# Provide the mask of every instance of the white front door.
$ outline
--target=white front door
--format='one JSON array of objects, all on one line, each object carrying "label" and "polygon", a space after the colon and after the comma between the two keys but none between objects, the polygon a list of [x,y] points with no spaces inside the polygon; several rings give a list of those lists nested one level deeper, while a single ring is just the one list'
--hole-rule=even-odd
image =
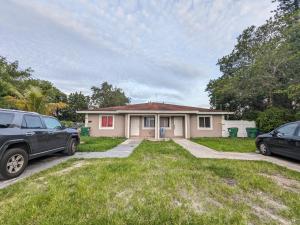
[{"label": "white front door", "polygon": [[183,118],[181,117],[174,117],[174,136],[183,136]]},{"label": "white front door", "polygon": [[130,120],[130,135],[133,136],[139,136],[139,124],[140,118],[138,117],[131,117]]}]

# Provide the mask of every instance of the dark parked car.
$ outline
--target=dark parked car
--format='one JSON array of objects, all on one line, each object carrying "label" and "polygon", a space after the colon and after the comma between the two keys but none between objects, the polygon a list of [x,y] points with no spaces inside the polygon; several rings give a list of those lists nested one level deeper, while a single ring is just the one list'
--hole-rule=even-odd
[{"label": "dark parked car", "polygon": [[256,139],[256,146],[262,154],[266,155],[270,155],[273,153],[291,158],[295,159],[300,160],[300,121],[296,122],[293,122],[285,124],[276,129],[269,133],[260,135]]},{"label": "dark parked car", "polygon": [[49,154],[61,151],[68,155],[72,155],[76,152],[76,148],[80,140],[77,130],[73,129],[64,128],[56,118],[42,115],[35,113],[13,110],[6,110],[0,109],[0,178],[9,179],[19,176],[27,166],[28,160]]}]

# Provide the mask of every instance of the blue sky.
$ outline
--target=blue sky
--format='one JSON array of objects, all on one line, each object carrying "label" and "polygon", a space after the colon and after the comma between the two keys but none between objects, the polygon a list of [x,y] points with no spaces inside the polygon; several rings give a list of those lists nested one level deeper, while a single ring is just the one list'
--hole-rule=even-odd
[{"label": "blue sky", "polygon": [[236,42],[236,38],[246,26],[263,24],[271,15],[270,11],[276,7],[270,0],[133,0],[48,0],[0,0],[0,55],[7,57],[9,61],[18,60],[21,67],[31,67],[35,70],[34,77],[49,80],[66,93],[80,91],[90,95],[90,87],[106,81],[124,89],[134,103],[150,101],[156,101],[198,106],[209,107],[209,101],[205,88],[210,79],[217,78],[220,74],[216,65],[217,59],[229,53]]}]

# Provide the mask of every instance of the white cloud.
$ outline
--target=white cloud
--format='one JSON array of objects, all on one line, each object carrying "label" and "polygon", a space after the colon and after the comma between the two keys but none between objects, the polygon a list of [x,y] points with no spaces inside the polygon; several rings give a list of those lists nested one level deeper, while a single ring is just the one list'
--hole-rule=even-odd
[{"label": "white cloud", "polygon": [[124,1],[102,0],[82,0],[78,1],[68,0],[61,1],[57,0],[12,0],[12,2],[3,2],[0,9],[0,53],[12,59],[19,59],[21,64],[33,67],[36,71],[36,76],[50,80],[62,89],[69,92],[80,90],[88,92],[91,85],[99,84],[105,80],[122,87],[138,102],[147,99],[151,100],[156,99],[165,101],[197,105],[208,105],[208,96],[204,91],[207,82],[218,75],[218,70],[215,65],[218,58],[228,53],[233,48],[236,36],[247,26],[261,24],[271,15],[270,10],[276,7],[267,0],[216,0],[212,1],[194,0],[175,1],[167,0],[144,1],[136,0]]}]

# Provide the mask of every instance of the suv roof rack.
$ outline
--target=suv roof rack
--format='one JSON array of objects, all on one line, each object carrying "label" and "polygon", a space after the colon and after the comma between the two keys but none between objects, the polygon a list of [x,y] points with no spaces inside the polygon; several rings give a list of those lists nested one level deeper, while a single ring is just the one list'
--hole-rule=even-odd
[{"label": "suv roof rack", "polygon": [[38,115],[40,114],[36,112],[23,111],[21,110],[10,109],[6,109],[0,108],[0,111],[11,112],[27,113]]}]

